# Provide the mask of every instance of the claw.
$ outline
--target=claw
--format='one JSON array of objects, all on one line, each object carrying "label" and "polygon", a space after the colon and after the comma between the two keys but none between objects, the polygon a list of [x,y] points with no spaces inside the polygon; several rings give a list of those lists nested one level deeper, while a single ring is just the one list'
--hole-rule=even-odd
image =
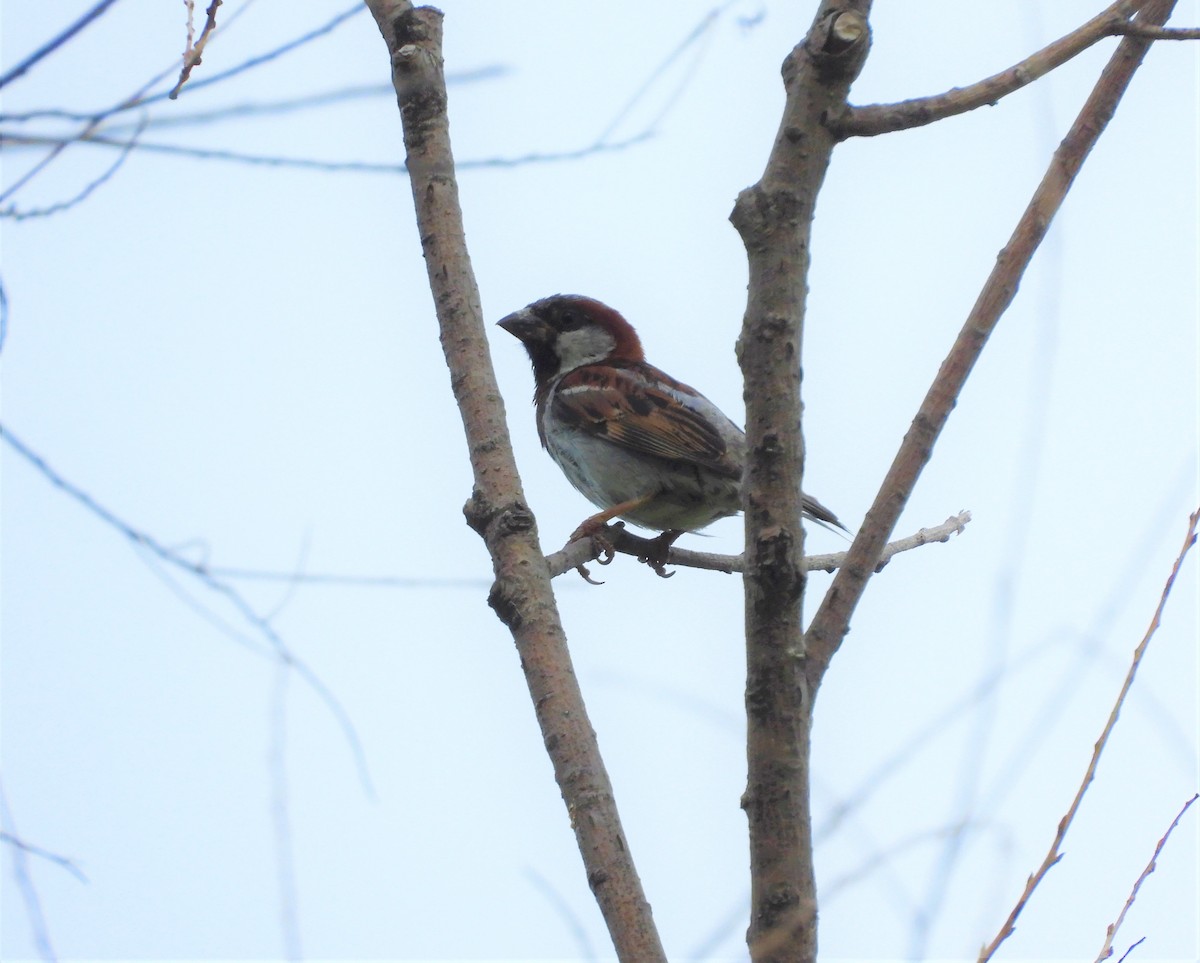
[{"label": "claw", "polygon": [[605,584],[604,582],[592,578],[590,572],[584,564],[579,564],[575,569],[584,580],[589,584],[599,586]]}]

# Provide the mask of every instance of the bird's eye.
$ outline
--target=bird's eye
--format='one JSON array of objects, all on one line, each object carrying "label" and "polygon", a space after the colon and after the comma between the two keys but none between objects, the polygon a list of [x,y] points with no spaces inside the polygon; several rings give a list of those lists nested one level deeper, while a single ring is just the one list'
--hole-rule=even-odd
[{"label": "bird's eye", "polygon": [[583,316],[574,311],[564,311],[560,318],[560,329],[564,331],[576,330],[584,326],[585,322]]}]

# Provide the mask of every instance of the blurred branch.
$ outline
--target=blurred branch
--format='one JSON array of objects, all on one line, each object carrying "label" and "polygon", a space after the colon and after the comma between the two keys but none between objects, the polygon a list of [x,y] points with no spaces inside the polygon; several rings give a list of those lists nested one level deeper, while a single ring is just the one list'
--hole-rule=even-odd
[{"label": "blurred branch", "polygon": [[[260,103],[243,103],[201,111],[184,112],[174,108],[169,113],[151,117],[145,127],[151,130],[200,125],[245,117],[270,116],[336,104],[359,99],[394,98],[394,88],[389,84],[367,84],[346,87],[298,97]],[[22,123],[40,120],[88,121],[95,114],[61,109],[41,109],[14,113],[0,113],[0,123]],[[447,84],[468,83],[494,79],[505,76],[510,68],[499,64],[492,64],[447,75]],[[106,133],[111,136],[131,130],[134,124],[106,124]]]},{"label": "blurred branch", "polygon": [[2,76],[0,76],[0,89],[21,76],[37,63],[67,42],[111,7],[117,0],[102,0],[62,32],[32,53]]},{"label": "blurred branch", "polygon": [[71,497],[95,516],[127,538],[135,547],[146,550],[153,556],[170,566],[183,571],[226,600],[269,644],[276,659],[298,674],[325,705],[339,725],[354,757],[362,783],[368,792],[373,792],[365,755],[355,727],[347,712],[328,687],[312,669],[294,653],[267,619],[260,615],[239,591],[219,579],[203,564],[191,562],[150,535],[138,529],[101,504],[89,494],[63,477],[5,426],[0,423],[0,439],[45,477],[52,485]]},{"label": "blurred branch", "polygon": [[1131,891],[1116,920],[1106,928],[1106,936],[1102,947],[1094,963],[1100,963],[1113,955],[1112,942],[1134,902],[1142,884],[1156,870],[1157,862],[1170,836],[1190,807],[1196,802],[1200,795],[1195,794],[1186,801],[1158,842],[1150,860],[1135,882]]},{"label": "blurred branch", "polygon": [[933,96],[917,98],[893,104],[879,104],[859,107],[848,106],[830,122],[839,137],[873,136],[922,126],[985,106],[993,106],[1002,98],[1026,86],[1109,37],[1124,35],[1150,40],[1167,39],[1196,39],[1200,34],[1198,30],[1165,30],[1158,26],[1129,20],[1148,0],[1119,0],[1072,32],[1006,70],[970,85]]},{"label": "blurred branch", "polygon": [[[324,161],[312,159],[249,154],[229,150],[197,148],[141,141],[135,144],[130,140],[91,136],[81,139],[0,133],[0,143],[18,147],[56,145],[60,149],[72,143],[101,146],[126,150],[133,148],[144,152],[187,157],[192,159],[225,161],[249,165],[311,170],[338,173],[348,172],[392,174],[408,174],[406,166],[401,164],[360,161]],[[644,132],[627,140],[587,146],[558,152],[536,152],[509,158],[500,157],[464,160],[457,165],[460,170],[508,168],[537,164],[573,161],[597,154],[622,151],[645,141],[652,136],[650,132]]]},{"label": "blurred branch", "polygon": [[142,123],[135,131],[116,159],[104,172],[90,182],[72,198],[41,208],[36,208],[24,211],[18,210],[14,204],[0,211],[0,218],[9,218],[16,221],[49,216],[71,209],[88,198],[96,189],[112,178],[125,162],[138,143],[146,118],[143,114]]},{"label": "blurred branch", "polygon": [[197,41],[193,44],[193,24],[194,0],[185,0],[188,12],[187,37],[180,76],[178,81],[168,94],[168,99],[175,100],[183,86],[189,78],[194,67],[200,64],[204,49],[216,29],[216,14],[223,0],[212,0],[206,12],[206,22]]},{"label": "blurred branch", "polygon": [[[58,959],[53,946],[44,910],[29,868],[29,856],[33,851],[31,847],[21,844],[12,846],[12,864],[13,876],[24,902],[33,941],[42,959],[52,961]],[[7,826],[11,832],[11,839],[17,839],[17,827],[2,783],[0,783],[0,825]]]},{"label": "blurred branch", "polygon": [[[962,511],[936,526],[921,529],[913,535],[888,543],[881,555],[875,571],[880,571],[894,556],[928,544],[948,542],[952,535],[962,533],[971,519],[970,512]],[[698,552],[671,546],[665,564],[681,567],[740,574],[744,572],[744,556]],[[603,547],[592,538],[568,543],[562,550],[546,557],[552,579],[603,556]],[[657,540],[639,537],[616,525],[609,527],[606,534],[616,552],[643,560],[650,556]],[[834,571],[842,565],[847,556],[846,552],[804,556],[803,571]]]},{"label": "blurred branch", "polygon": [[88,879],[73,860],[32,844],[28,843],[13,833],[6,831],[0,831],[0,842],[58,866],[69,873],[82,883],[87,883]]},{"label": "blurred branch", "polygon": [[[848,558],[835,577],[807,631],[805,647],[812,662],[810,679],[817,684],[848,630],[849,623],[887,539],[893,529],[974,366],[994,329],[1015,296],[1019,283],[1086,158],[1107,125],[1151,42],[1127,37],[1118,46],[1072,126],[1055,153],[1042,180],[997,261],[911,425],[849,551]],[[1176,0],[1150,0],[1142,14],[1146,22],[1159,24],[1167,19]]]},{"label": "blurred branch", "polygon": [[[146,92],[175,70],[173,65],[149,80],[131,95],[111,107],[88,116],[81,131],[69,137],[26,138],[22,143],[52,145],[52,149],[37,163],[0,194],[0,203],[12,196],[57,159],[68,146],[74,143],[99,142],[91,140],[105,119],[120,112],[166,99],[168,92],[148,96]],[[347,19],[361,11],[361,4],[357,3],[322,26],[264,54],[255,57],[232,69],[193,83],[189,89],[193,90],[208,84],[216,83],[256,66],[274,59],[310,41],[331,31]],[[246,3],[227,21],[224,31],[228,30],[237,17],[249,7]],[[20,138],[0,134],[0,144],[22,142]],[[126,149],[129,141],[116,141],[109,145]]]},{"label": "blurred branch", "polygon": [[9,317],[9,303],[6,289],[2,278],[0,278],[0,353],[2,353],[7,337]]},{"label": "blurred branch", "polygon": [[1038,885],[1052,867],[1062,858],[1061,845],[1087,791],[1095,777],[1099,761],[1118,719],[1150,641],[1159,628],[1164,610],[1176,579],[1187,555],[1196,542],[1197,525],[1200,520],[1200,508],[1189,517],[1189,523],[1182,547],[1175,560],[1148,628],[1134,652],[1131,664],[1104,728],[1094,747],[1092,755],[1080,785],[1066,813],[1059,822],[1051,845],[1039,868],[1029,877],[1017,902],[995,937],[980,951],[979,963],[985,963],[993,957],[999,947],[1015,930],[1015,923]]},{"label": "blurred branch", "polygon": [[572,665],[532,512],[527,507],[514,457],[485,332],[477,284],[467,250],[446,113],[447,97],[442,69],[442,13],[430,7],[413,8],[409,0],[366,0],[386,43],[403,126],[406,159],[419,232],[452,388],[462,418],[474,479],[474,490],[464,510],[469,524],[483,539],[492,558],[495,581],[488,601],[513,635],[540,728],[594,893],[620,959],[626,963],[665,963],[665,956],[619,818],[611,786]]}]

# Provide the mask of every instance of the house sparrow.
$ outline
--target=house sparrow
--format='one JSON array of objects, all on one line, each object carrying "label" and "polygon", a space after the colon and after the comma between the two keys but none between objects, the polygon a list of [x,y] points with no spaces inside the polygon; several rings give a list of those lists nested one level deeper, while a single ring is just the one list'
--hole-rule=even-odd
[{"label": "house sparrow", "polygon": [[[577,490],[603,510],[581,523],[571,539],[597,535],[609,520],[620,517],[640,527],[661,532],[662,560],[674,539],[741,510],[740,488],[746,453],[745,433],[703,395],[647,363],[636,331],[617,311],[591,298],[558,294],[536,302],[504,318],[498,325],[522,341],[533,365],[537,425],[541,443]],[[811,497],[803,495],[803,514],[825,526],[846,530],[833,513]]]}]

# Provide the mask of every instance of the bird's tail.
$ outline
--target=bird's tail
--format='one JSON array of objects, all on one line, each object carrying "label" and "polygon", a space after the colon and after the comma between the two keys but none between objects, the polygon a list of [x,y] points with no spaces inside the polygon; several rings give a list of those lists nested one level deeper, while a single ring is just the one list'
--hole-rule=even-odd
[{"label": "bird's tail", "polygon": [[840,531],[848,534],[852,534],[839,520],[835,514],[814,498],[807,495],[802,495],[802,511],[804,515],[831,531]]}]

